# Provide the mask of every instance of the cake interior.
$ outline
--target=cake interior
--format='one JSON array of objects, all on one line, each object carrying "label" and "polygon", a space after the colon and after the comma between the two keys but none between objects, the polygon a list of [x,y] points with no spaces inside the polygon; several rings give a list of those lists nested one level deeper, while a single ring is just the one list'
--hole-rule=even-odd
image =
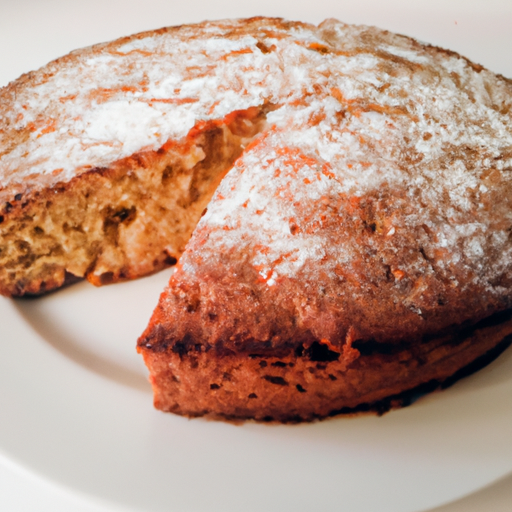
[{"label": "cake interior", "polygon": [[233,112],[221,120],[197,123],[182,141],[170,141],[157,151],[143,151],[116,162],[108,168],[93,168],[66,183],[60,183],[51,188],[18,195],[4,202],[0,211],[0,292],[7,295],[40,294],[62,286],[67,281],[84,277],[94,284],[99,285],[142,276],[176,263],[217,186],[247,145],[264,127],[267,107],[252,107],[246,110]]}]

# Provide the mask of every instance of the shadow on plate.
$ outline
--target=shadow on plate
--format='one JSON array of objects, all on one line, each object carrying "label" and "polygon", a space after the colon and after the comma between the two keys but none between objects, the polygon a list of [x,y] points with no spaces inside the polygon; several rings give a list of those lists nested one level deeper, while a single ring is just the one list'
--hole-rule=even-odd
[{"label": "shadow on plate", "polygon": [[114,362],[110,359],[105,358],[86,348],[70,336],[68,331],[59,324],[50,320],[44,305],[46,298],[58,296],[62,298],[69,293],[73,293],[78,284],[54,292],[44,297],[35,297],[23,298],[14,300],[15,307],[23,318],[45,341],[62,354],[76,363],[105,378],[112,380],[136,390],[150,393],[150,387],[146,379],[139,373]]}]

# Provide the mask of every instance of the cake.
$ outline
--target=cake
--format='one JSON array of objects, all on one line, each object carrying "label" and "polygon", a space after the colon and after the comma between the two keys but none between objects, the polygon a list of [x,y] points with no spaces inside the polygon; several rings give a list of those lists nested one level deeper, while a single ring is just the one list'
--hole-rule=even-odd
[{"label": "cake", "polygon": [[454,53],[372,27],[352,26],[330,19],[317,26],[277,19],[254,18],[211,22],[152,31],[78,51],[10,84],[0,92],[0,161],[1,203],[0,292],[9,295],[38,294],[81,276],[98,285],[138,277],[177,262],[176,270],[137,346],[149,368],[157,408],[185,415],[257,420],[308,421],[348,411],[405,405],[417,391],[443,386],[503,350],[511,336],[511,258],[512,82]]},{"label": "cake", "polygon": [[[227,63],[225,70],[212,68],[212,58],[225,56],[223,49],[211,46],[211,56],[198,53],[193,59],[176,44],[180,40],[190,45],[189,54],[194,54],[194,33],[203,30],[209,32],[214,42],[216,33],[230,26],[242,38],[258,21],[239,22],[161,29],[76,51],[18,79],[0,90],[0,293],[9,296],[37,295],[58,288],[67,282],[85,278],[97,286],[149,274],[176,263],[205,207],[221,179],[245,147],[262,128],[269,106],[259,90],[252,90],[251,79],[240,81],[238,89],[217,99],[219,82],[236,79],[237,63]],[[232,47],[242,44],[233,35]]]}]

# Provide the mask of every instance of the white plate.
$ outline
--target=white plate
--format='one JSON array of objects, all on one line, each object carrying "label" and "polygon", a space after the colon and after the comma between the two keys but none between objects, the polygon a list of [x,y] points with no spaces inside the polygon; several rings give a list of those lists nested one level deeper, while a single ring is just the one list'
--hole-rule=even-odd
[{"label": "white plate", "polygon": [[[411,407],[380,417],[341,418],[310,425],[282,426],[247,424],[241,426],[181,418],[154,411],[145,369],[133,348],[169,275],[169,271],[140,281],[97,289],[82,283],[40,299],[17,301],[0,299],[0,454],[8,460],[92,502],[107,503],[111,510],[198,512],[347,510],[351,512],[418,512],[452,500],[488,484],[512,471],[512,349],[490,366],[444,392],[428,396]],[[259,2],[257,13],[249,2],[166,1],[94,0],[82,4],[56,0],[49,2],[0,0],[0,84],[73,48],[149,28],[203,19],[260,14],[276,15],[316,22],[330,15],[351,22],[372,23],[455,49],[499,72],[512,76],[512,2],[475,2],[397,1],[336,2]]]}]

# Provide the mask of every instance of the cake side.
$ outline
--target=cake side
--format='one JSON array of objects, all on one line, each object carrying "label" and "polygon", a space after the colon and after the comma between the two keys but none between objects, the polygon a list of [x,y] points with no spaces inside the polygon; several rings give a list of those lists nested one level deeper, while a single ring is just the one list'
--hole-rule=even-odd
[{"label": "cake side", "polygon": [[[274,19],[227,20],[151,31],[74,52],[24,76],[0,90],[0,293],[7,295],[39,294],[58,287],[70,279],[86,277],[96,285],[142,276],[176,262],[204,208],[220,180],[243,149],[263,127],[266,112],[274,107],[268,99],[278,95],[284,73],[277,59],[264,50],[266,46],[258,38],[292,39],[285,46],[294,50],[295,44],[290,29],[307,38],[312,26]],[[254,69],[251,75],[240,71],[248,64]]]},{"label": "cake side", "polygon": [[140,348],[149,370],[154,391],[154,404],[157,409],[193,417],[202,416],[219,419],[254,419],[261,421],[302,422],[358,411],[370,411],[382,413],[392,408],[409,405],[411,396],[417,396],[452,383],[454,378],[462,377],[486,364],[509,346],[512,340],[512,321],[510,311],[498,315],[470,328],[462,329],[459,333],[404,345],[388,351],[380,350],[378,344],[362,354],[355,348],[346,346],[341,354],[317,346],[301,352],[290,350],[281,354],[240,352],[222,356],[214,350],[206,351],[200,346],[184,354],[169,348],[160,352]]}]

